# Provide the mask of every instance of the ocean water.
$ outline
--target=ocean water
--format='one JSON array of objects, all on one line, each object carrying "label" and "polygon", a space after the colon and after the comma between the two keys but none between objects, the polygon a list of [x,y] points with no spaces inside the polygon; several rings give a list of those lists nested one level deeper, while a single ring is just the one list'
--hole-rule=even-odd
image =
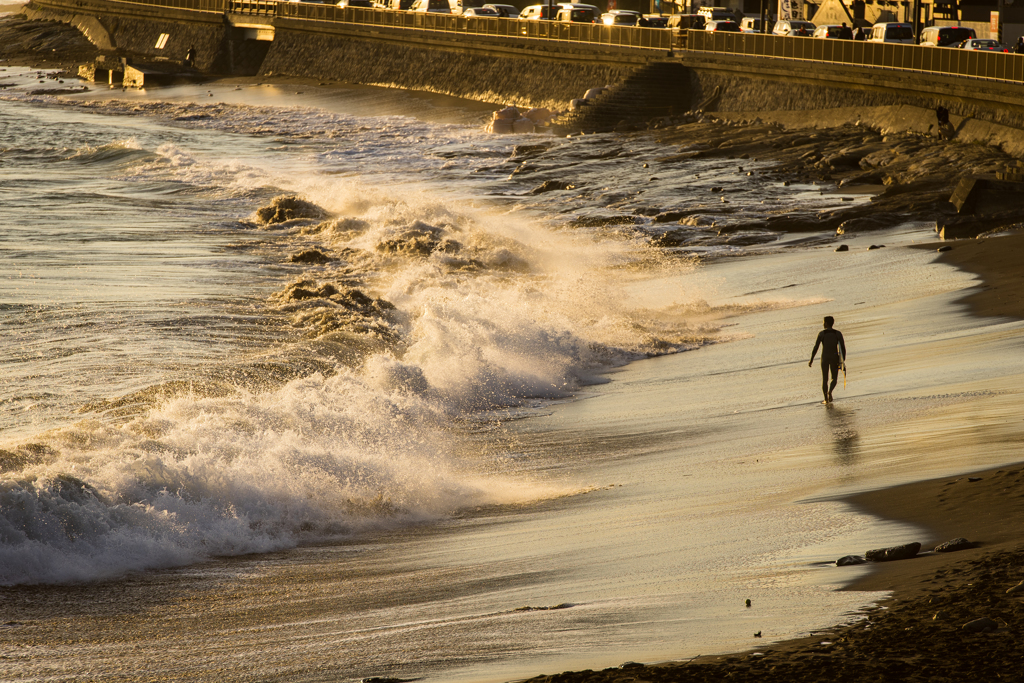
[{"label": "ocean water", "polygon": [[[665,152],[649,136],[493,137],[482,131],[489,110],[476,104],[372,88],[329,89],[282,83],[226,83],[135,92],[96,90],[12,66],[0,73],[0,325],[0,594],[3,600],[5,679],[28,680],[63,670],[65,679],[354,680],[369,676],[424,677],[431,680],[505,680],[547,671],[669,659],[751,647],[754,630],[779,640],[853,618],[874,596],[834,591],[861,570],[838,571],[827,562],[869,544],[910,540],[916,530],[867,518],[826,497],[842,491],[1012,459],[1006,450],[981,448],[971,459],[922,453],[923,432],[938,440],[950,412],[1013,413],[1014,323],[972,321],[950,304],[971,279],[898,244],[928,240],[928,226],[894,226],[887,250],[857,251],[839,264],[825,235],[793,237],[720,228],[790,209],[838,206],[844,197],[812,185],[783,186],[752,159],[658,163]],[[817,371],[804,363],[820,317],[838,307],[857,346],[856,408],[818,406]],[[286,195],[315,205],[314,215],[275,222],[259,209]],[[919,362],[945,347],[961,350],[955,368]],[[679,224],[654,221],[665,210],[691,211]],[[677,231],[671,248],[651,242],[668,229]],[[541,192],[545,180],[570,188]]]}]

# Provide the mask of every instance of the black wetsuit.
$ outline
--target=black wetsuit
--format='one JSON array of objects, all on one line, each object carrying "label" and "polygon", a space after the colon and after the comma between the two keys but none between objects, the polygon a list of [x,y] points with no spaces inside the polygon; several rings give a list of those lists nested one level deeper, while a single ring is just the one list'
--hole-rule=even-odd
[{"label": "black wetsuit", "polygon": [[[826,401],[830,400],[832,391],[838,382],[838,372],[841,361],[845,360],[846,352],[845,344],[842,333],[832,328],[827,328],[818,333],[811,358],[812,363],[820,345],[822,349],[821,364],[823,381],[822,386],[823,394]],[[830,372],[832,377],[830,385],[828,380]]]}]

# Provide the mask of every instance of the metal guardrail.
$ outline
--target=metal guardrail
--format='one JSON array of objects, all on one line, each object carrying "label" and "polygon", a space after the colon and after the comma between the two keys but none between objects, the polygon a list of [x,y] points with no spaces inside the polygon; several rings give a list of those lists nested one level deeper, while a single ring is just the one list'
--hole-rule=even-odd
[{"label": "metal guardrail", "polygon": [[116,0],[128,4],[140,4],[161,7],[222,14],[227,11],[227,7],[230,0],[146,0],[142,1],[134,0]]},{"label": "metal guardrail", "polygon": [[665,29],[613,26],[598,24],[477,17],[468,17],[446,14],[385,10],[304,3],[278,2],[276,15],[283,18],[300,19],[380,27],[389,27],[468,35],[515,37],[549,41],[585,43],[647,50],[672,51],[674,41],[672,32]]},{"label": "metal guardrail", "polygon": [[820,39],[759,34],[715,32],[689,30],[687,36],[686,49],[692,51],[733,54],[921,72],[1018,83],[1024,81],[1024,55],[904,44],[878,43],[833,39]]},{"label": "metal guardrail", "polygon": [[225,0],[227,7],[226,11],[237,14],[242,14],[268,16],[274,16],[277,12],[276,8],[278,3],[276,0]]}]

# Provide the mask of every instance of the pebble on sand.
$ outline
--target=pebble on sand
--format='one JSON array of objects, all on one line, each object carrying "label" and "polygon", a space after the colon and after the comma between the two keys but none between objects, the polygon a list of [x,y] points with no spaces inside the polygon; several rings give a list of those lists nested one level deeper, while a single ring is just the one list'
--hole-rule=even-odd
[{"label": "pebble on sand", "polygon": [[987,617],[983,617],[969,622],[962,626],[962,630],[973,633],[987,632],[997,630],[1000,624]]},{"label": "pebble on sand", "polygon": [[941,543],[934,548],[935,552],[953,552],[968,549],[975,547],[975,544],[962,537],[961,538],[957,538]]}]

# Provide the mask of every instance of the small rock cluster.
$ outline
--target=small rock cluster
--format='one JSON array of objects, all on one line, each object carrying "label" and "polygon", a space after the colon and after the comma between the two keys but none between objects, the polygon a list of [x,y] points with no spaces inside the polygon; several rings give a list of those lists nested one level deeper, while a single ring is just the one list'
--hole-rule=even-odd
[{"label": "small rock cluster", "polygon": [[488,124],[487,131],[494,134],[528,134],[536,132],[537,128],[549,126],[558,113],[545,108],[532,108],[524,111],[514,106],[510,106],[493,113],[492,121]]}]

